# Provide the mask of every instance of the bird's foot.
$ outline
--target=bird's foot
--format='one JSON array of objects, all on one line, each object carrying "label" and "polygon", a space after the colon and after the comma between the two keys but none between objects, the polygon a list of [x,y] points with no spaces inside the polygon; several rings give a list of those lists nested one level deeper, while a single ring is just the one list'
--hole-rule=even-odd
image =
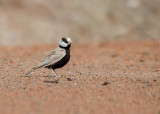
[{"label": "bird's foot", "polygon": [[51,74],[51,77],[56,77],[61,78],[63,76],[59,75],[55,75]]},{"label": "bird's foot", "polygon": [[62,76],[61,75],[57,75],[56,77],[61,78]]},{"label": "bird's foot", "polygon": [[54,71],[56,70],[51,70],[51,76],[54,77],[59,77],[60,79],[61,75],[59,75]]}]

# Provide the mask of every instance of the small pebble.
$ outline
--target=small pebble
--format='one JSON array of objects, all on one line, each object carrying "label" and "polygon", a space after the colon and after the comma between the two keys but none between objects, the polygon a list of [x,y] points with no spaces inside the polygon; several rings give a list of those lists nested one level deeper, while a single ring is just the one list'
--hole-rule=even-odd
[{"label": "small pebble", "polygon": [[108,85],[110,83],[108,81],[104,81],[106,82],[102,83],[102,85]]},{"label": "small pebble", "polygon": [[72,79],[71,78],[67,78],[67,81],[72,81]]}]

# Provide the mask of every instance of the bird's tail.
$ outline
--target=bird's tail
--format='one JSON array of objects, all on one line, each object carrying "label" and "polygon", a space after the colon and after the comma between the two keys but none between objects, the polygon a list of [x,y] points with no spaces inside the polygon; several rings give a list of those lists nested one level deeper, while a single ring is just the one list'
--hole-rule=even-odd
[{"label": "bird's tail", "polygon": [[30,71],[25,74],[25,76],[26,76],[32,72],[32,71],[36,70],[36,68],[32,68]]}]

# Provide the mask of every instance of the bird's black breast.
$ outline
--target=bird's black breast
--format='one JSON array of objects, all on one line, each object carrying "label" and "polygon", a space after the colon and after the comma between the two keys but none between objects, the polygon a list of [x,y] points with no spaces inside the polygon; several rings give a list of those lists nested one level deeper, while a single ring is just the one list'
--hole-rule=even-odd
[{"label": "bird's black breast", "polygon": [[59,61],[52,65],[48,66],[46,66],[46,68],[53,69],[61,68],[67,64],[69,62],[70,58],[70,49],[66,49],[66,55]]}]

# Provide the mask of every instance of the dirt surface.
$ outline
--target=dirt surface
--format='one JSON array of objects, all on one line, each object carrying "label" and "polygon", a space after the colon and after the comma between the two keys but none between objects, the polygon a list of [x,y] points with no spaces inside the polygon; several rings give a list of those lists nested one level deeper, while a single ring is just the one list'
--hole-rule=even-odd
[{"label": "dirt surface", "polygon": [[50,70],[44,68],[37,70],[29,75],[29,77],[24,77],[23,75],[40,62],[48,53],[52,49],[56,47],[56,45],[52,46],[48,45],[38,46],[16,47],[1,47],[0,50],[0,90],[0,113],[3,114],[7,113],[18,114],[26,114],[30,113],[42,114],[46,113],[63,114],[90,114],[88,113],[97,114],[143,114],[160,114],[160,43],[156,42],[151,42],[127,42],[123,43],[115,42],[109,42],[98,44],[73,44],[71,51],[71,59],[69,63],[61,69],[57,70],[57,73],[62,75],[62,78],[50,77]]}]

